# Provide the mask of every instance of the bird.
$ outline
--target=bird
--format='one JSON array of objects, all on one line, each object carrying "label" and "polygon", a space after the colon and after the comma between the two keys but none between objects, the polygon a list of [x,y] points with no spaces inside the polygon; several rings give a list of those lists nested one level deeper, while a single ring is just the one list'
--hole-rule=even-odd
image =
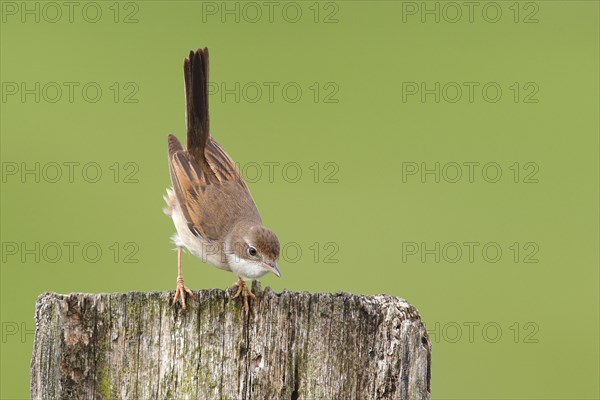
[{"label": "bird", "polygon": [[186,293],[193,297],[193,292],[185,286],[182,271],[182,253],[184,249],[205,262],[223,270],[233,272],[237,277],[235,299],[242,295],[246,314],[249,308],[248,295],[256,302],[256,297],[244,281],[257,279],[270,272],[281,277],[277,263],[280,251],[280,243],[274,232],[263,225],[259,212],[248,187],[235,163],[219,143],[212,136],[209,127],[208,90],[209,55],[207,47],[190,52],[184,63],[184,75],[186,102],[187,145],[185,149],[174,134],[168,134],[168,159],[171,183],[171,188],[167,189],[165,213],[172,218],[176,232],[172,237],[178,252],[178,270],[176,291],[172,304],[180,303],[182,308],[186,309]]}]

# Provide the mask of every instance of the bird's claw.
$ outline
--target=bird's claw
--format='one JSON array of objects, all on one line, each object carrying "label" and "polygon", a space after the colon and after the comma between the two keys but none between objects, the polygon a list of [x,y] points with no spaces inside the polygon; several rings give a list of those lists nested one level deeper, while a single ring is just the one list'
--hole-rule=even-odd
[{"label": "bird's claw", "polygon": [[235,294],[231,299],[233,300],[237,298],[242,294],[244,303],[244,310],[247,315],[249,310],[249,306],[248,297],[249,296],[255,301],[257,301],[257,297],[255,295],[247,286],[244,280],[240,278],[233,286],[237,286],[237,290]]},{"label": "bird's claw", "polygon": [[185,311],[186,307],[186,303],[185,296],[186,293],[190,295],[190,297],[194,297],[193,292],[184,285],[183,277],[179,276],[177,280],[177,287],[174,298],[172,304],[173,306],[177,303],[178,299],[181,304],[182,307]]}]

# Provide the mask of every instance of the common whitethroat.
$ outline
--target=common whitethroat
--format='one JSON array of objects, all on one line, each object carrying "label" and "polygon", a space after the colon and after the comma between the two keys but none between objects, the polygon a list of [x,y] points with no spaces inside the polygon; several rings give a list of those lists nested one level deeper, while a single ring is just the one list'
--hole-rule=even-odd
[{"label": "common whitethroat", "polygon": [[248,309],[248,296],[257,299],[245,283],[246,279],[254,280],[270,272],[281,275],[277,265],[280,249],[278,238],[272,231],[263,226],[260,215],[248,188],[235,163],[210,134],[208,103],[208,75],[209,65],[208,48],[190,52],[189,57],[184,60],[184,73],[186,100],[187,149],[183,149],[178,139],[172,134],[168,134],[168,156],[172,188],[167,189],[165,213],[172,218],[177,232],[172,238],[177,247],[178,255],[178,268],[177,285],[173,305],[179,300],[184,310],[186,306],[186,294],[194,295],[184,284],[181,261],[182,249],[221,269],[232,272],[238,276],[236,298],[242,294],[246,313]]}]

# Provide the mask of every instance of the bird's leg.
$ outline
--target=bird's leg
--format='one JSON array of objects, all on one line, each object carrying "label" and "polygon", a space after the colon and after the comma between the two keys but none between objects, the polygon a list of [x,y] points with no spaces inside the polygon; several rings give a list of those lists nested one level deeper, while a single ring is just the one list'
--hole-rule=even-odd
[{"label": "bird's leg", "polygon": [[236,299],[241,294],[243,295],[244,301],[244,309],[246,313],[248,312],[249,308],[248,300],[248,296],[249,296],[255,301],[257,301],[257,298],[247,286],[244,280],[240,277],[238,277],[238,281],[233,285],[237,285],[237,289],[236,293],[232,298],[232,299]]},{"label": "bird's leg", "polygon": [[178,299],[178,297],[183,309],[187,309],[186,308],[185,296],[186,292],[193,298],[193,292],[186,287],[185,287],[183,278],[182,273],[182,248],[178,246],[178,270],[177,283],[177,287],[173,301],[173,305],[175,305]]}]

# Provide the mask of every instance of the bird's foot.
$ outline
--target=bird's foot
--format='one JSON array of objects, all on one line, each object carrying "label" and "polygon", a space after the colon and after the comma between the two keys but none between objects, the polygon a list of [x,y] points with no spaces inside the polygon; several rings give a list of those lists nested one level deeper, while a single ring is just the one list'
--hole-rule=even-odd
[{"label": "bird's foot", "polygon": [[237,290],[234,296],[231,298],[232,300],[238,298],[242,293],[244,304],[244,310],[247,315],[249,310],[249,306],[248,297],[251,297],[255,301],[257,301],[257,298],[248,287],[243,279],[239,278],[237,282],[233,286],[237,286]]},{"label": "bird's foot", "polygon": [[178,299],[183,309],[186,309],[186,303],[185,298],[186,292],[192,297],[194,296],[192,291],[186,287],[185,287],[183,278],[182,276],[178,276],[177,281],[177,287],[173,301],[172,305],[174,306],[177,303]]}]

